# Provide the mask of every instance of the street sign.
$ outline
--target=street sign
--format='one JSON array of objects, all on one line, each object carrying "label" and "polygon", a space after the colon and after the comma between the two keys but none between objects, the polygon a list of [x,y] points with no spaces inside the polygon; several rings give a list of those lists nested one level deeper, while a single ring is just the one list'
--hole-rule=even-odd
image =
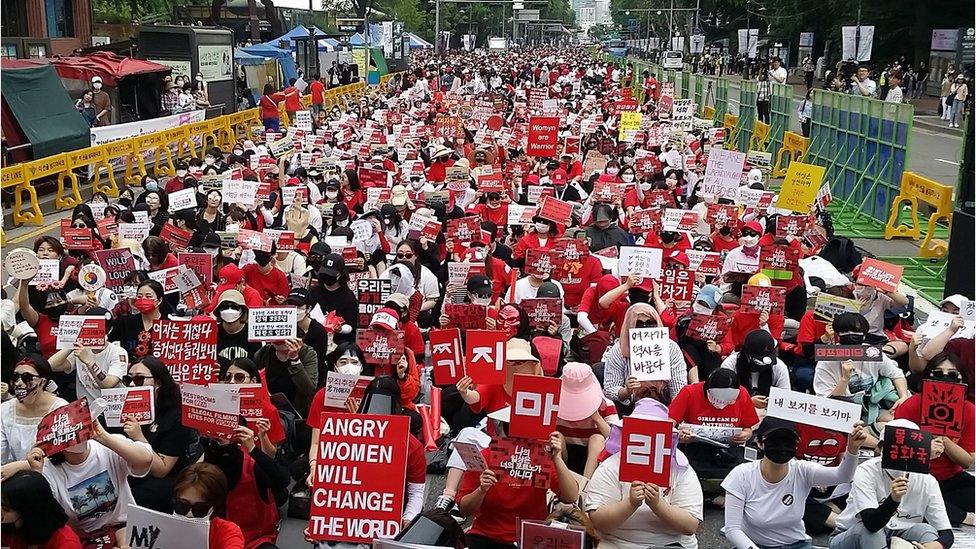
[{"label": "street sign", "polygon": [[530,10],[521,10],[517,12],[517,21],[538,21],[540,18],[540,10],[536,9],[532,9]]}]

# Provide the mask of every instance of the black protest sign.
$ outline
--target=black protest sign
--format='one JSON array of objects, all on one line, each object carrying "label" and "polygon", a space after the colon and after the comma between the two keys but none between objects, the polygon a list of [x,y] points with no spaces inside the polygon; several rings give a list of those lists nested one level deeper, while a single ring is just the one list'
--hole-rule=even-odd
[{"label": "black protest sign", "polygon": [[932,434],[925,431],[903,427],[885,426],[882,459],[882,466],[884,469],[927,474],[930,470]]}]

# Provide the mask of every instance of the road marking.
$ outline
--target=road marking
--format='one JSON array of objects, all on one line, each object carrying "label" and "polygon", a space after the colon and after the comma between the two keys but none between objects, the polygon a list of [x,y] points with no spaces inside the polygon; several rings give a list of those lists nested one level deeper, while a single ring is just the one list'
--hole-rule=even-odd
[{"label": "road marking", "polygon": [[60,225],[60,219],[59,221],[40,227],[26,233],[10,239],[8,240],[7,245],[18,244],[24,242],[49,231]]},{"label": "road marking", "polygon": [[935,160],[941,162],[952,165],[958,166],[961,164],[958,162],[952,161],[944,159],[939,158],[935,158]]}]

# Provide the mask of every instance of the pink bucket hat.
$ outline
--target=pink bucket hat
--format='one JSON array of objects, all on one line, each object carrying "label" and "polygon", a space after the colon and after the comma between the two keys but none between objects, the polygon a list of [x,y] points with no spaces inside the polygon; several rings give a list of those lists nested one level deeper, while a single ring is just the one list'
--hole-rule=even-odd
[{"label": "pink bucket hat", "polygon": [[590,366],[579,362],[569,362],[564,366],[561,378],[562,382],[558,415],[559,419],[571,422],[580,421],[588,418],[599,409],[604,400],[603,391]]}]

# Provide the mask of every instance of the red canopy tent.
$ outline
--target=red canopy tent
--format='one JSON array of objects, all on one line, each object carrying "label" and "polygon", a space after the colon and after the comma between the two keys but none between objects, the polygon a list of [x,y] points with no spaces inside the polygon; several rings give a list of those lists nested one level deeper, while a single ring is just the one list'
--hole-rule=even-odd
[{"label": "red canopy tent", "polygon": [[101,77],[106,87],[114,87],[118,86],[118,81],[126,77],[145,74],[170,72],[171,68],[165,65],[149,61],[120,56],[110,52],[97,52],[81,57],[55,57],[50,59],[22,60],[27,63],[40,64],[52,63],[61,78],[79,80],[89,82],[94,75]]}]

